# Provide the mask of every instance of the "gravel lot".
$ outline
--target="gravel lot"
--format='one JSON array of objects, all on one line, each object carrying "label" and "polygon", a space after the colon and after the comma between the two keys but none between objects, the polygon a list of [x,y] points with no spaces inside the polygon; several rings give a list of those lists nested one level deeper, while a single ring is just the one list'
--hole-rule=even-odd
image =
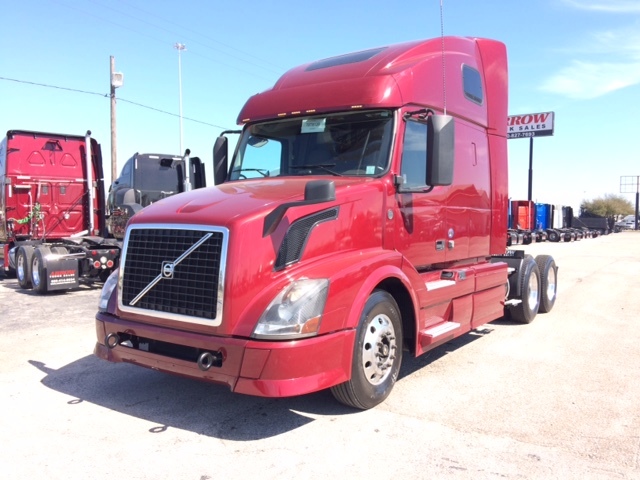
[{"label": "gravel lot", "polygon": [[538,316],[531,325],[515,325],[500,319],[416,359],[405,357],[401,377],[388,401],[371,411],[357,412],[335,403],[329,391],[288,399],[265,399],[232,394],[226,388],[171,376],[126,364],[110,364],[92,356],[95,339],[94,318],[99,288],[41,297],[19,289],[15,280],[0,277],[0,402],[0,476],[9,479],[126,479],[345,478],[563,479],[640,479],[640,233],[625,232],[594,239],[558,244],[546,243],[524,247],[529,254],[551,253],[559,265],[559,295],[553,312]]}]

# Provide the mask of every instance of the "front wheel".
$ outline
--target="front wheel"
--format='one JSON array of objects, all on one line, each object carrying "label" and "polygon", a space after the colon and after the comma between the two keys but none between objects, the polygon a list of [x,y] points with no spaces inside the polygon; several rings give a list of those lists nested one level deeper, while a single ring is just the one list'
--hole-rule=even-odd
[{"label": "front wheel", "polygon": [[339,402],[358,409],[369,409],[383,402],[389,395],[397,379],[402,359],[402,324],[399,309],[393,297],[387,292],[380,290],[375,290],[370,296],[365,304],[357,330],[352,363],[351,379],[332,388],[332,393]]}]

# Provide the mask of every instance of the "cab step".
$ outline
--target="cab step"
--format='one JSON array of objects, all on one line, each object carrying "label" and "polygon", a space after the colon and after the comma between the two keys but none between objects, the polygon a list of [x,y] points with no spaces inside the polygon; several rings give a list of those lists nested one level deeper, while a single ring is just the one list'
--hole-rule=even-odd
[{"label": "cab step", "polygon": [[419,338],[420,344],[423,348],[437,343],[441,343],[454,337],[455,335],[455,331],[460,327],[460,323],[456,322],[446,321],[419,332]]}]

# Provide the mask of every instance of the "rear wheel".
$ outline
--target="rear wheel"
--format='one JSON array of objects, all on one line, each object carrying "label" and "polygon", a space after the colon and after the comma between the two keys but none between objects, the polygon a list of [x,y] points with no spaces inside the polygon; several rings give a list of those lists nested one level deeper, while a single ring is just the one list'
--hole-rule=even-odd
[{"label": "rear wheel", "polygon": [[402,359],[402,325],[399,309],[393,297],[385,291],[375,290],[366,302],[357,331],[352,363],[351,380],[331,388],[332,393],[339,402],[358,409],[369,409],[383,402],[389,395],[397,379]]},{"label": "rear wheel", "polygon": [[51,250],[47,247],[39,246],[35,251],[32,258],[31,269],[31,279],[34,291],[41,294],[47,293],[48,289],[47,287],[46,268],[46,256],[50,254]]},{"label": "rear wheel", "polygon": [[29,289],[32,287],[31,280],[31,265],[34,247],[27,245],[18,248],[16,255],[16,277],[21,288],[25,289]]},{"label": "rear wheel", "polygon": [[540,303],[540,273],[536,262],[531,255],[526,255],[522,262],[519,274],[520,278],[521,291],[519,299],[521,302],[509,309],[509,315],[512,320],[521,323],[531,323],[539,311]]},{"label": "rear wheel", "polygon": [[545,313],[550,312],[554,305],[557,294],[557,267],[553,258],[548,255],[540,255],[535,258],[540,274],[540,283],[541,291],[539,313]]}]

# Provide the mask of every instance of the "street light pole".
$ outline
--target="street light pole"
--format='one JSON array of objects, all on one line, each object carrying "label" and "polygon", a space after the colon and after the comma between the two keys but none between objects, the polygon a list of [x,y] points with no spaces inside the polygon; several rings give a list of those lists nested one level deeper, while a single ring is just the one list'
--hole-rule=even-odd
[{"label": "street light pole", "polygon": [[186,45],[177,42],[174,46],[178,51],[179,80],[179,108],[180,130],[180,147],[179,154],[182,155],[183,153],[183,123],[182,100],[182,91],[181,68],[181,52],[186,50]]},{"label": "street light pole", "polygon": [[110,88],[111,112],[110,116],[111,134],[111,182],[113,183],[117,177],[117,160],[116,137],[116,97],[115,90],[123,85],[123,74],[115,71],[115,60],[112,55],[110,58]]}]

